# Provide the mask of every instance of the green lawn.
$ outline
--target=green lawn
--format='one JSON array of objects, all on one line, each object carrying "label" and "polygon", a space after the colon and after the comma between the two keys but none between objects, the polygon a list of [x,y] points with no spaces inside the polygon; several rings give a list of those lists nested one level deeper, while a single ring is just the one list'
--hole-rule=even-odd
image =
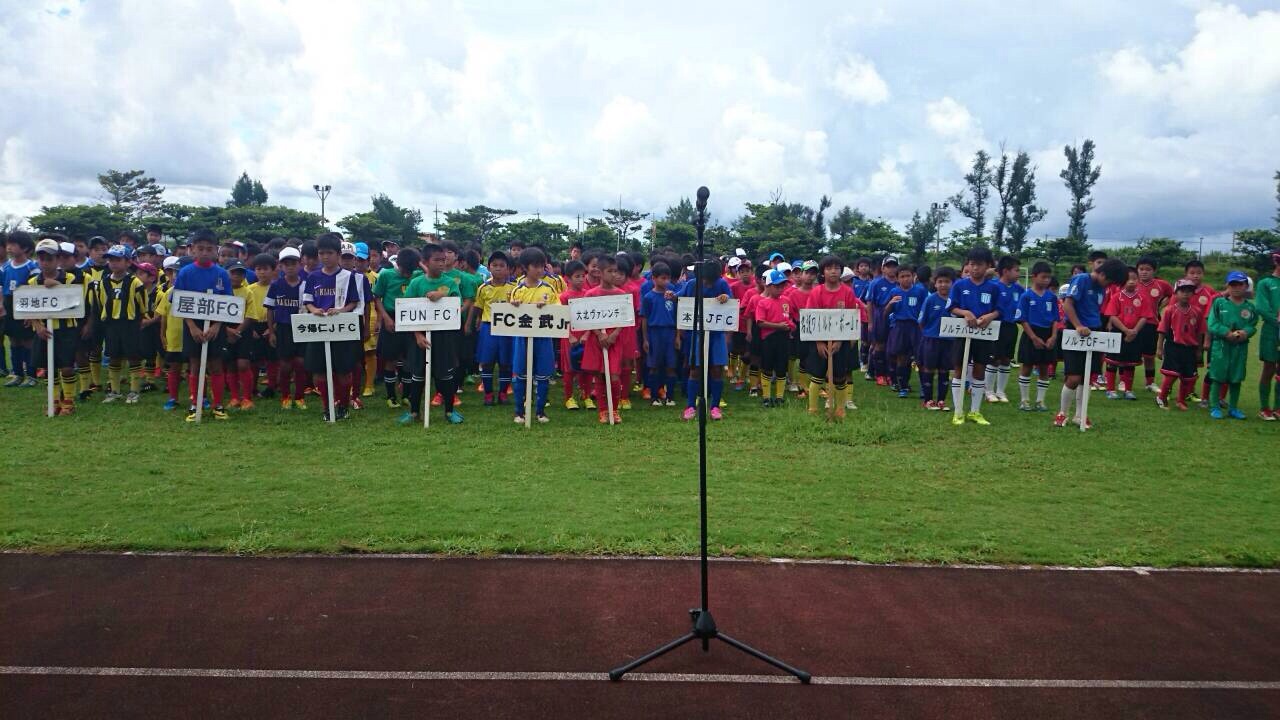
[{"label": "green lawn", "polygon": [[[42,389],[2,389],[0,414],[7,450],[0,461],[0,548],[46,551],[89,549],[363,552],[693,554],[697,539],[696,424],[680,422],[674,409],[636,408],[617,429],[598,425],[594,413],[551,410],[552,424],[525,429],[512,425],[509,408],[482,408],[474,391],[465,395],[463,426],[397,427],[392,410],[374,403],[345,425],[322,425],[316,411],[287,413],[264,401],[255,411],[197,427],[159,408],[163,398],[152,392],[139,406],[87,404],[72,418],[45,419]],[[1162,413],[1143,390],[1140,402],[1106,401],[1100,393],[1092,395],[1093,432],[1052,428],[1048,414],[1024,414],[1007,405],[987,409],[993,428],[952,427],[944,417],[857,379],[858,410],[841,426],[808,417],[795,400],[787,409],[764,411],[742,393],[728,394],[727,419],[709,428],[712,551],[725,555],[853,558],[873,562],[1007,563],[1279,566],[1280,562],[1280,424],[1256,420],[1256,362],[1243,392],[1248,422],[1210,421],[1204,411]]]}]

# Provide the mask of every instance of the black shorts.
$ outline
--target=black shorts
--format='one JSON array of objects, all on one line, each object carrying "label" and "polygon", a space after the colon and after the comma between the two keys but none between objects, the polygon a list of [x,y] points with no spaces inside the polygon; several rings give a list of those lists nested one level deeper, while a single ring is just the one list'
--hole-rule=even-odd
[{"label": "black shorts", "polygon": [[[342,341],[330,342],[330,356],[332,364],[332,373],[337,374],[344,374],[349,372],[353,369],[357,351],[361,344],[359,340]],[[304,355],[304,365],[306,370],[314,375],[323,377],[326,372],[325,349],[325,342],[300,343],[305,346]]]},{"label": "black shorts", "polygon": [[[430,338],[431,346],[431,369],[433,380],[449,379],[454,376],[454,372],[459,366],[460,347],[462,342],[462,333],[459,329],[448,331],[433,331]],[[422,377],[425,367],[425,351],[418,346],[413,333],[403,333],[411,338],[405,359],[405,366],[415,378]]]},{"label": "black shorts", "polygon": [[741,356],[746,353],[748,349],[747,339],[745,333],[739,332],[735,332],[731,334],[730,354]]},{"label": "black shorts", "polygon": [[282,361],[303,358],[306,344],[294,343],[291,323],[275,323],[275,337],[276,341],[275,350],[278,359]]},{"label": "black shorts", "polygon": [[145,328],[140,328],[139,345],[139,357],[144,360],[148,361],[152,361],[160,354],[162,347],[159,322]]},{"label": "black shorts", "polygon": [[413,332],[399,332],[389,331],[384,328],[378,335],[376,351],[378,358],[385,362],[396,362],[403,361],[407,356],[410,346],[416,346]]},{"label": "black shorts", "polygon": [[[54,368],[59,370],[73,368],[75,364],[75,359],[78,346],[79,327],[53,329],[54,349]],[[32,360],[34,367],[48,368],[47,347],[48,343],[38,337],[33,346]]]},{"label": "black shorts", "polygon": [[166,351],[164,354],[164,359],[167,364],[181,364],[187,361],[187,356],[180,352]]},{"label": "black shorts", "polygon": [[1163,350],[1164,356],[1161,371],[1163,375],[1181,378],[1194,378],[1197,374],[1197,363],[1200,353],[1200,348],[1196,346],[1178,344],[1166,339]]},{"label": "black shorts", "polygon": [[35,333],[25,320],[18,320],[13,315],[13,299],[11,295],[4,296],[4,306],[7,314],[3,320],[3,334],[8,337],[16,341],[28,340],[34,337]]},{"label": "black shorts", "polygon": [[760,360],[763,350],[763,344],[760,335],[760,329],[757,324],[753,324],[748,342],[748,348],[754,364],[760,366]]},{"label": "black shorts", "polygon": [[[976,365],[980,364],[985,365],[989,363],[993,356],[993,348],[995,341],[974,339],[970,341],[969,360]],[[952,353],[951,364],[953,369],[962,364],[965,347],[965,342],[963,338],[954,338],[952,344]]]},{"label": "black shorts", "polygon": [[789,350],[791,358],[799,359],[804,357],[806,350],[803,344],[799,338],[799,334],[798,329],[789,332]]},{"label": "black shorts", "polygon": [[1016,322],[1008,321],[1001,322],[1000,331],[996,340],[992,341],[993,345],[992,354],[994,358],[1013,358],[1015,355],[1015,348],[1018,335],[1018,327]]},{"label": "black shorts", "polygon": [[[1087,353],[1082,351],[1063,351],[1064,376],[1083,376],[1085,370],[1084,366]],[[1094,353],[1090,374],[1096,374],[1102,370],[1103,359],[1104,355],[1100,353]],[[1096,328],[1090,329],[1095,332],[1100,330]]]},{"label": "black shorts", "polygon": [[[847,341],[840,343],[840,347],[832,357],[833,378],[846,378],[856,366],[857,357],[853,350],[853,342]],[[806,353],[803,363],[803,367],[806,373],[813,377],[825,380],[827,369],[827,359],[819,354],[817,342],[805,342],[805,349]]]},{"label": "black shorts", "polygon": [[1147,323],[1139,331],[1136,340],[1137,345],[1140,353],[1143,358],[1148,358],[1153,357],[1156,349],[1158,332],[1155,324]]},{"label": "black shorts", "polygon": [[115,320],[103,321],[101,325],[104,341],[104,351],[109,358],[135,360],[140,358],[140,339],[141,334],[140,321],[136,320]]},{"label": "black shorts", "polygon": [[1110,365],[1117,366],[1130,367],[1135,366],[1141,362],[1142,356],[1140,350],[1139,338],[1135,336],[1134,341],[1122,341],[1120,353],[1106,354],[1106,363]]},{"label": "black shorts", "polygon": [[[226,345],[226,325],[219,325],[219,330],[216,336],[208,342],[208,358],[215,359],[224,358]],[[201,355],[202,343],[197,343],[190,334],[184,319],[183,324],[183,355],[188,358],[198,359]]]},{"label": "black shorts", "polygon": [[[1028,335],[1024,332],[1020,339],[1017,358],[1020,363],[1038,366],[1056,364],[1059,357],[1058,344],[1056,340],[1052,346],[1042,349],[1036,347]],[[1047,341],[1053,333],[1053,328],[1031,326],[1032,331],[1041,341]]]},{"label": "black shorts", "polygon": [[786,377],[790,356],[790,340],[788,332],[783,330],[774,330],[771,334],[760,340],[761,350],[759,364],[762,373],[767,376],[771,375],[780,379]]}]

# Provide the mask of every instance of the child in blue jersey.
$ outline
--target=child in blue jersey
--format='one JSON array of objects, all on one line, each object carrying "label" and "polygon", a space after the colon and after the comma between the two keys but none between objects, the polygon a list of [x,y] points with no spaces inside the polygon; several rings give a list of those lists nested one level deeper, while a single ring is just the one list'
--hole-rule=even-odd
[{"label": "child in blue jersey", "polygon": [[[728,361],[728,350],[724,332],[711,332],[707,350],[707,371],[708,411],[710,419],[719,420],[724,416],[719,406],[724,386],[723,373]],[[696,416],[696,404],[702,388],[702,373],[703,351],[700,338],[694,338],[692,330],[681,333],[686,351],[686,359],[689,370],[687,389],[688,401],[682,418],[689,421]],[[708,260],[699,267],[697,273],[703,285],[704,303],[727,303],[732,296],[730,287],[722,276],[723,269],[716,260]],[[679,297],[695,297],[697,278],[690,279],[678,293]],[[676,350],[680,350],[682,339],[677,335]]]},{"label": "child in blue jersey", "polygon": [[1018,281],[1020,264],[1017,258],[1007,255],[1000,258],[996,267],[1000,291],[997,297],[996,305],[1003,320],[998,337],[993,347],[993,361],[986,367],[991,379],[988,385],[986,398],[988,402],[1009,402],[1005,391],[1009,380],[1011,359],[1014,355],[1018,331],[1016,320],[1019,300],[1025,291]]},{"label": "child in blue jersey", "polygon": [[672,270],[664,262],[658,261],[652,268],[650,275],[652,287],[643,294],[641,301],[640,323],[643,336],[643,347],[647,369],[646,377],[650,397],[655,408],[664,405],[664,401],[660,396],[660,389],[666,384],[665,405],[675,405],[674,397],[677,373],[675,341],[676,329],[676,300],[666,298]]},{"label": "child in blue jersey", "polygon": [[895,374],[894,381],[900,398],[909,398],[910,388],[911,365],[917,350],[920,338],[919,316],[928,294],[924,287],[915,282],[916,274],[912,268],[904,266],[897,270],[897,286],[889,291],[884,314],[890,324],[886,349],[887,355],[892,360]]},{"label": "child in blue jersey", "polygon": [[[966,258],[969,276],[956,282],[951,291],[952,303],[950,313],[965,320],[969,327],[986,328],[993,321],[1001,318],[996,303],[1001,285],[993,279],[986,279],[987,273],[995,261],[991,252],[986,246],[976,246],[969,251]],[[970,359],[972,363],[972,379],[970,383],[970,402],[968,414],[962,413],[964,398],[964,379],[966,368],[963,362],[964,340],[953,343],[952,358],[953,376],[951,380],[952,395],[956,413],[952,422],[961,426],[967,419],[983,427],[990,424],[980,412],[985,393],[986,367],[992,356],[994,341],[973,339],[970,342]]]},{"label": "child in blue jersey", "polygon": [[34,242],[30,234],[16,229],[6,239],[5,246],[9,259],[0,270],[0,291],[3,295],[3,311],[0,315],[3,326],[3,335],[8,338],[10,350],[10,373],[4,387],[33,387],[37,384],[35,377],[36,371],[31,358],[34,331],[27,321],[14,318],[13,293],[16,288],[26,285],[30,277],[39,271],[39,265],[29,257],[34,249]]},{"label": "child in blue jersey", "polygon": [[[1122,260],[1111,258],[1097,263],[1093,272],[1076,274],[1070,281],[1066,295],[1062,300],[1067,325],[1085,338],[1102,327],[1101,307],[1107,286],[1126,283],[1129,270]],[[1061,394],[1059,411],[1054,420],[1054,426],[1063,427],[1068,423],[1068,411],[1078,410],[1081,398],[1080,385],[1083,378],[1086,353],[1082,351],[1065,351],[1063,355],[1064,375],[1064,386]],[[1085,427],[1091,427],[1089,420],[1085,417]]]},{"label": "child in blue jersey", "polygon": [[[1030,276],[1031,288],[1022,293],[1017,305],[1016,318],[1023,331],[1018,348],[1019,371],[1020,411],[1046,411],[1045,398],[1051,380],[1054,376],[1057,362],[1058,331],[1057,326],[1060,310],[1058,298],[1052,289],[1052,266],[1041,260],[1032,266]],[[1035,405],[1031,404],[1030,393],[1031,374],[1033,370],[1038,371]]]},{"label": "child in blue jersey", "polygon": [[951,299],[950,295],[956,272],[951,267],[942,267],[933,275],[934,292],[928,295],[919,311],[918,321],[922,337],[917,355],[917,364],[920,372],[923,407],[928,410],[950,410],[945,400],[947,391],[953,339],[940,336],[940,322],[942,318],[950,315]]},{"label": "child in blue jersey", "polygon": [[889,331],[889,319],[886,313],[886,308],[890,293],[897,284],[898,261],[892,256],[887,256],[881,263],[881,274],[868,283],[865,292],[864,303],[868,306],[869,314],[868,332],[871,345],[869,360],[870,370],[878,385],[890,385],[892,372],[886,351]]},{"label": "child in blue jersey", "polygon": [[[867,316],[869,309],[869,298],[866,291],[869,284],[873,278],[871,271],[872,261],[867,257],[860,257],[855,262],[850,283],[855,295],[864,305],[863,314]],[[870,369],[870,346],[869,321],[861,324],[861,333],[858,345],[858,353],[859,363],[865,372],[864,376],[868,380],[873,379]]]},{"label": "child in blue jersey", "polygon": [[[201,350],[203,345],[208,345],[206,370],[213,402],[213,415],[216,420],[224,420],[228,418],[222,404],[225,379],[222,359],[226,344],[226,329],[222,322],[209,322],[207,331],[202,324],[188,318],[182,320],[183,326],[182,352],[188,361],[188,382],[191,400],[186,421],[196,422],[196,403],[203,402],[203,398],[196,397],[199,379]],[[192,235],[191,245],[194,262],[180,269],[174,281],[174,290],[225,295],[233,295],[229,272],[214,262],[217,251],[217,244],[214,234],[209,229],[199,229]]]}]

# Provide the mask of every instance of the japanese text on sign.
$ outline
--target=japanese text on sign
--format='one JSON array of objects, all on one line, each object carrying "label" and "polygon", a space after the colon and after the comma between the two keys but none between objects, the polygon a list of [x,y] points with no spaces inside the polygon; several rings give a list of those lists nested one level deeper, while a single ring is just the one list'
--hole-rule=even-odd
[{"label": "japanese text on sign", "polygon": [[[724,303],[720,303],[713,298],[704,298],[703,304],[704,330],[714,332],[737,332],[739,319],[739,304],[737,300],[730,300]],[[693,330],[695,298],[681,296],[678,300],[677,317],[677,327],[682,330]]]},{"label": "japanese text on sign", "polygon": [[171,300],[171,315],[180,318],[239,324],[243,320],[245,303],[244,299],[235,296],[174,290]]},{"label": "japanese text on sign", "polygon": [[300,313],[292,316],[290,321],[292,329],[294,342],[346,341],[360,339],[362,317],[356,313],[341,313],[329,316],[320,316],[308,313]]},{"label": "japanese text on sign", "polygon": [[1001,321],[991,321],[986,328],[969,327],[965,318],[953,317],[944,317],[940,319],[939,333],[941,337],[962,338],[969,338],[979,340],[996,340],[999,336]]},{"label": "japanese text on sign", "polygon": [[1122,334],[1113,332],[1092,332],[1087,336],[1082,336],[1073,329],[1064,329],[1062,334],[1061,347],[1063,351],[1087,351],[1113,353],[1121,352]]},{"label": "japanese text on sign", "polygon": [[633,300],[630,294],[571,299],[568,306],[571,312],[571,326],[574,331],[635,326],[635,320]]},{"label": "japanese text on sign", "polygon": [[85,317],[85,309],[83,298],[84,289],[77,285],[62,285],[51,288],[40,286],[22,286],[15,288],[13,295],[14,318],[19,319],[77,319]]},{"label": "japanese text on sign", "polygon": [[568,337],[570,329],[570,307],[563,305],[545,305],[540,308],[533,304],[524,303],[518,306],[507,303],[494,303],[491,307],[491,333],[496,336],[511,336],[555,338]]},{"label": "japanese text on sign", "polygon": [[799,332],[801,341],[855,341],[861,336],[861,322],[858,310],[826,309],[800,309],[799,314]]},{"label": "japanese text on sign", "polygon": [[417,331],[458,330],[461,326],[461,301],[459,297],[451,296],[435,301],[425,298],[401,298],[395,302],[395,329],[402,332]]}]

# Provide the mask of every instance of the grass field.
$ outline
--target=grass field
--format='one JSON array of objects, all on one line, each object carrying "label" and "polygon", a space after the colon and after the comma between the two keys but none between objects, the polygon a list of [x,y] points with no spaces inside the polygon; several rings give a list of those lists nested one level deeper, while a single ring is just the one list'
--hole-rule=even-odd
[{"label": "grass field", "polygon": [[[7,449],[0,461],[0,548],[29,550],[124,549],[208,550],[243,553],[299,551],[358,552],[693,554],[697,543],[696,424],[680,422],[674,409],[636,408],[614,430],[598,424],[594,413],[551,409],[552,424],[526,430],[511,423],[510,408],[482,408],[474,391],[464,396],[462,426],[398,427],[393,412],[377,402],[338,427],[320,423],[318,410],[287,413],[268,401],[227,421],[194,426],[160,409],[161,394],[150,393],[139,406],[84,404],[73,418],[43,418],[43,389],[2,389],[0,415]],[[812,419],[794,399],[786,409],[764,410],[742,393],[727,393],[727,419],[709,427],[711,546],[721,555],[855,558],[874,562],[1007,563],[1280,566],[1280,482],[1276,471],[1280,424],[1256,420],[1256,361],[1242,393],[1249,421],[1210,421],[1204,411],[1161,412],[1144,390],[1138,403],[1091,398],[1092,432],[1053,428],[1048,414],[1019,413],[1014,404],[986,408],[993,427],[951,427],[946,418],[857,379],[855,393],[860,409],[839,426]],[[1048,399],[1055,406],[1059,387],[1055,382]]]}]

